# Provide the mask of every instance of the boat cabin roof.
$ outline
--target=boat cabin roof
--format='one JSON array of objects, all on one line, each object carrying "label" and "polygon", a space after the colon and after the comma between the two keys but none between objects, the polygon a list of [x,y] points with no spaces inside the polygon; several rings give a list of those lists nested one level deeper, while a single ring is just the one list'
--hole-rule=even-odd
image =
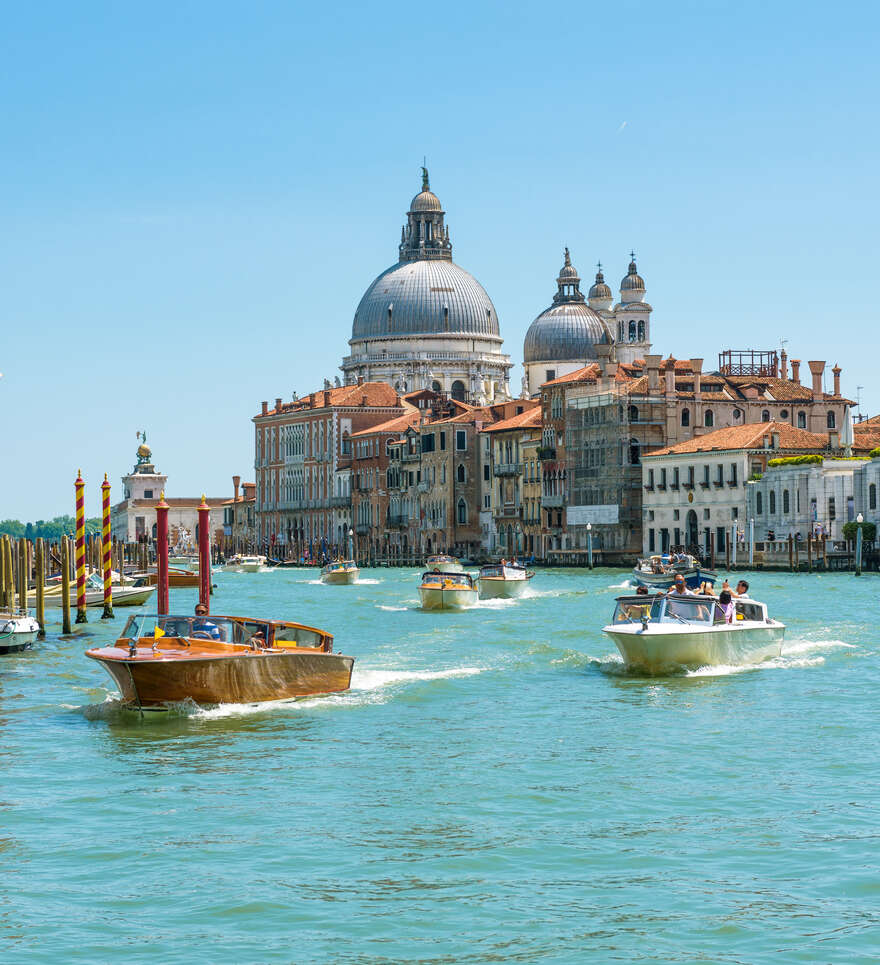
[{"label": "boat cabin roof", "polygon": [[[717,597],[713,596],[692,594],[671,594],[660,592],[652,594],[628,594],[617,597],[613,622],[640,622],[645,615],[653,622],[677,622],[690,624],[725,623],[725,616]],[[765,622],[768,618],[766,604],[746,598],[734,598],[737,619]]]},{"label": "boat cabin roof", "polygon": [[127,639],[166,637],[219,640],[231,643],[248,643],[256,634],[268,643],[272,641],[313,641],[316,646],[326,640],[332,640],[332,635],[323,630],[294,622],[233,616],[209,615],[164,615],[139,613],[130,616],[120,636]]},{"label": "boat cabin roof", "polygon": [[461,572],[448,572],[432,570],[424,572],[422,576],[422,583],[434,583],[441,584],[447,582],[458,584],[458,585],[465,584],[469,587],[473,587],[473,580],[469,574]]}]

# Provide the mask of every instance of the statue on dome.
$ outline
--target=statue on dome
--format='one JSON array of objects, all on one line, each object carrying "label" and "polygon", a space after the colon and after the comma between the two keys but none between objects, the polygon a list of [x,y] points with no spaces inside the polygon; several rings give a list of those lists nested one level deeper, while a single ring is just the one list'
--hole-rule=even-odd
[{"label": "statue on dome", "polygon": [[152,455],[150,447],[146,445],[147,436],[145,431],[137,431],[136,438],[142,442],[138,447],[137,452],[137,463],[140,465],[149,463]]},{"label": "statue on dome", "polygon": [[422,191],[426,191],[430,190],[429,185],[429,180],[427,168],[424,166],[421,167],[422,175]]}]

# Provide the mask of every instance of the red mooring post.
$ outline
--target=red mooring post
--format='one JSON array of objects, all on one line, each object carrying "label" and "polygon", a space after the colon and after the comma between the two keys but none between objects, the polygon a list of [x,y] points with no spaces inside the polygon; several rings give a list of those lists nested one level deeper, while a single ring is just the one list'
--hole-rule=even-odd
[{"label": "red mooring post", "polygon": [[169,585],[168,562],[168,513],[169,507],[165,500],[163,491],[160,495],[160,500],[156,507],[157,519],[157,611],[159,615],[167,615],[169,611]]},{"label": "red mooring post", "polygon": [[198,508],[199,579],[199,602],[210,610],[211,566],[210,541],[210,509],[206,502],[206,497],[202,493],[201,502]]}]

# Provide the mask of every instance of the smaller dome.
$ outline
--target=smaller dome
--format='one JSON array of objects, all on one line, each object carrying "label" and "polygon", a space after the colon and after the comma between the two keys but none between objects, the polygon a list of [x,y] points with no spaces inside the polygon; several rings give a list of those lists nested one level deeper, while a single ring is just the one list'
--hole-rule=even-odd
[{"label": "smaller dome", "polygon": [[605,283],[604,276],[600,265],[595,278],[595,283],[590,287],[588,295],[589,299],[611,300],[613,297],[610,287]]},{"label": "smaller dome", "polygon": [[631,254],[632,259],[629,265],[628,272],[621,282],[620,291],[637,291],[644,292],[646,287],[643,279],[638,273],[634,254]]},{"label": "smaller dome", "polygon": [[429,190],[423,190],[412,199],[410,210],[413,212],[438,212],[442,211],[441,203],[435,194]]},{"label": "smaller dome", "polygon": [[580,280],[577,271],[571,264],[569,249],[566,247],[564,250],[564,265],[560,271],[559,280],[570,278]]}]

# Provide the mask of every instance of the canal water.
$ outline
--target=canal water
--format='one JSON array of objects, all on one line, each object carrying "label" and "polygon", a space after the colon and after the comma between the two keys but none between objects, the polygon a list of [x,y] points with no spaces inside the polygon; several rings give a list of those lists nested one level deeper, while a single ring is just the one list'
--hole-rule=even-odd
[{"label": "canal water", "polygon": [[[424,613],[417,608],[417,570],[365,570],[357,587],[325,587],[311,570],[217,575],[214,612],[293,618],[332,630],[338,649],[357,657],[353,689],[344,695],[277,705],[185,709],[158,721],[120,711],[105,671],[82,656],[84,648],[112,641],[124,619],[102,623],[95,612],[77,638],[61,640],[57,624],[37,650],[0,661],[0,834],[1,960],[5,962],[298,962],[395,963],[718,962],[876,962],[880,956],[880,771],[877,743],[880,668],[876,576],[755,574],[751,588],[789,628],[783,656],[754,669],[721,668],[657,680],[627,675],[601,631],[626,575],[618,571],[539,570],[527,600],[487,602],[464,613]],[[197,591],[172,590],[172,609],[192,613]]]}]

